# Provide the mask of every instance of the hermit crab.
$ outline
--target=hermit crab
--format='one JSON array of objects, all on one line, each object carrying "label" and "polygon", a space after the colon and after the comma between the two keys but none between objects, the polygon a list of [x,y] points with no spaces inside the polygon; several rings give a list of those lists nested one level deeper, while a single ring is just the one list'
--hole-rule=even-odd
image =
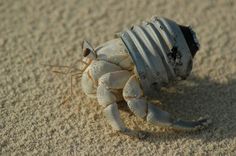
[{"label": "hermit crab", "polygon": [[103,107],[105,116],[109,124],[116,130],[123,132],[128,130],[121,119],[118,110],[118,102],[124,99],[130,110],[137,116],[155,125],[163,127],[168,127],[179,130],[196,130],[206,126],[211,122],[206,118],[202,118],[190,121],[174,118],[171,114],[159,108],[147,99],[147,97],[154,97],[158,94],[161,87],[171,82],[186,79],[192,70],[192,60],[199,49],[199,43],[195,34],[191,27],[180,25],[170,19],[153,17],[149,22],[144,22],[140,25],[136,25],[117,34],[117,37],[95,48],[87,41],[84,41],[82,45],[84,66],[82,70],[81,84],[83,92],[89,97],[97,99],[99,104]]},{"label": "hermit crab", "polygon": [[199,129],[208,125],[210,121],[207,119],[202,118],[196,121],[187,121],[179,119],[176,119],[167,112],[162,110],[147,100],[147,97],[155,97],[161,87],[173,81],[184,79],[189,75],[192,69],[192,60],[199,48],[199,43],[193,30],[189,27],[179,25],[173,21],[165,18],[161,18],[153,17],[150,22],[144,22],[140,25],[132,27],[118,34],[116,38],[101,45],[94,49],[89,42],[84,41],[82,46],[83,52],[83,60],[85,65],[81,80],[82,89],[87,96],[93,98],[97,98],[99,104],[104,107],[104,113],[109,124],[116,130],[123,132],[127,131],[127,129],[120,117],[118,109],[118,101],[125,100],[128,106],[133,113],[149,122],[158,126],[170,127],[175,129],[188,130],[194,130]]}]

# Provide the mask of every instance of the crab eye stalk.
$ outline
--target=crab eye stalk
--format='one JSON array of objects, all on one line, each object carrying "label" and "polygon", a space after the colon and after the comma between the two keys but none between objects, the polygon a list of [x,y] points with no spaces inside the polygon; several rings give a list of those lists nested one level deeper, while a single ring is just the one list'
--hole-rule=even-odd
[{"label": "crab eye stalk", "polygon": [[198,42],[195,32],[190,28],[192,27],[187,26],[189,27],[180,25],[179,26],[182,32],[187,43],[191,53],[191,54],[193,58],[198,50],[199,50],[200,46],[199,42]]},{"label": "crab eye stalk", "polygon": [[83,56],[84,57],[86,57],[92,59],[96,59],[96,57],[97,57],[94,49],[88,41],[84,40],[82,44]]}]

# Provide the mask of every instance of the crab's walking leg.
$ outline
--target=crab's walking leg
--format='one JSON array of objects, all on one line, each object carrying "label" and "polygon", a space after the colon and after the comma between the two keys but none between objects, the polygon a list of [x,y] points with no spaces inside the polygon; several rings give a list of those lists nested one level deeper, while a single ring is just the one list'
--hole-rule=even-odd
[{"label": "crab's walking leg", "polygon": [[126,128],[120,117],[120,116],[117,105],[117,101],[119,101],[119,97],[116,96],[115,92],[116,92],[122,89],[125,85],[127,81],[131,75],[128,71],[124,70],[120,70],[122,71],[117,71],[105,74],[99,78],[97,92],[97,97],[99,104],[103,106],[104,108],[104,113],[109,123],[115,130],[124,131],[126,130]]},{"label": "crab's walking leg", "polygon": [[176,129],[185,130],[193,130],[201,128],[207,125],[209,120],[205,119],[201,119],[196,121],[186,121],[178,119],[173,118],[169,113],[164,111],[160,109],[156,106],[146,101],[143,95],[143,92],[137,79],[134,75],[129,78],[123,90],[123,96],[129,107],[132,112],[136,115],[142,118],[144,118],[149,122],[156,125],[161,126],[168,127]]}]

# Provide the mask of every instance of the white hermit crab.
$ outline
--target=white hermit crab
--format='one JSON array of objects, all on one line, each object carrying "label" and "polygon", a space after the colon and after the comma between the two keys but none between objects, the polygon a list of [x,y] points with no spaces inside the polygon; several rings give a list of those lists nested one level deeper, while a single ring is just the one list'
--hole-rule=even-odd
[{"label": "white hermit crab", "polygon": [[187,121],[173,118],[169,113],[162,110],[147,100],[147,97],[154,97],[162,86],[176,80],[184,79],[190,74],[192,67],[192,59],[199,48],[199,44],[195,35],[191,28],[177,24],[173,21],[168,19],[155,17],[149,22],[145,22],[138,26],[134,26],[118,34],[118,37],[101,45],[94,49],[87,41],[83,41],[83,59],[84,65],[81,81],[82,89],[86,95],[92,98],[97,98],[99,104],[104,107],[104,113],[110,125],[116,130],[123,132],[128,130],[122,121],[119,114],[117,101],[125,100],[128,106],[133,113],[149,122],[158,126],[170,127],[175,129],[194,130],[207,126],[209,124],[209,120],[205,119],[200,119],[196,121]]}]

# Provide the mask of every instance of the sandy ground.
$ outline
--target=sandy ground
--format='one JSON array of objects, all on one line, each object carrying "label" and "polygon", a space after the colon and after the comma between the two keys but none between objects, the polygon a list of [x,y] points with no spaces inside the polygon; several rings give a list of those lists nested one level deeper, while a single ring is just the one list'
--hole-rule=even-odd
[{"label": "sandy ground", "polygon": [[[50,154],[79,155],[189,155],[236,155],[236,45],[236,3],[232,0],[211,0],[207,1],[189,0],[166,1],[140,0],[72,0],[68,1],[64,0],[0,0],[0,115],[0,155],[6,155],[11,154],[16,155],[35,154],[46,155]],[[154,15],[167,17],[185,25],[191,24],[197,33],[201,43],[201,49],[195,58],[193,71],[189,79],[179,84],[169,93],[164,93],[160,97],[162,107],[177,116],[189,119],[195,119],[208,113],[214,123],[208,128],[201,131],[190,133],[175,132],[170,130],[164,131],[143,121],[127,112],[122,112],[122,117],[128,127],[145,132],[146,138],[142,139],[134,138],[114,133],[104,118],[102,111],[96,100],[88,99],[81,91],[79,80],[73,82],[77,97],[65,104],[60,103],[69,85],[69,76],[57,75],[51,73],[49,68],[40,64],[70,65],[81,57],[80,43],[85,38],[89,39],[94,45],[98,45],[114,37],[114,34],[133,24],[136,24],[143,20],[147,20]]]}]

